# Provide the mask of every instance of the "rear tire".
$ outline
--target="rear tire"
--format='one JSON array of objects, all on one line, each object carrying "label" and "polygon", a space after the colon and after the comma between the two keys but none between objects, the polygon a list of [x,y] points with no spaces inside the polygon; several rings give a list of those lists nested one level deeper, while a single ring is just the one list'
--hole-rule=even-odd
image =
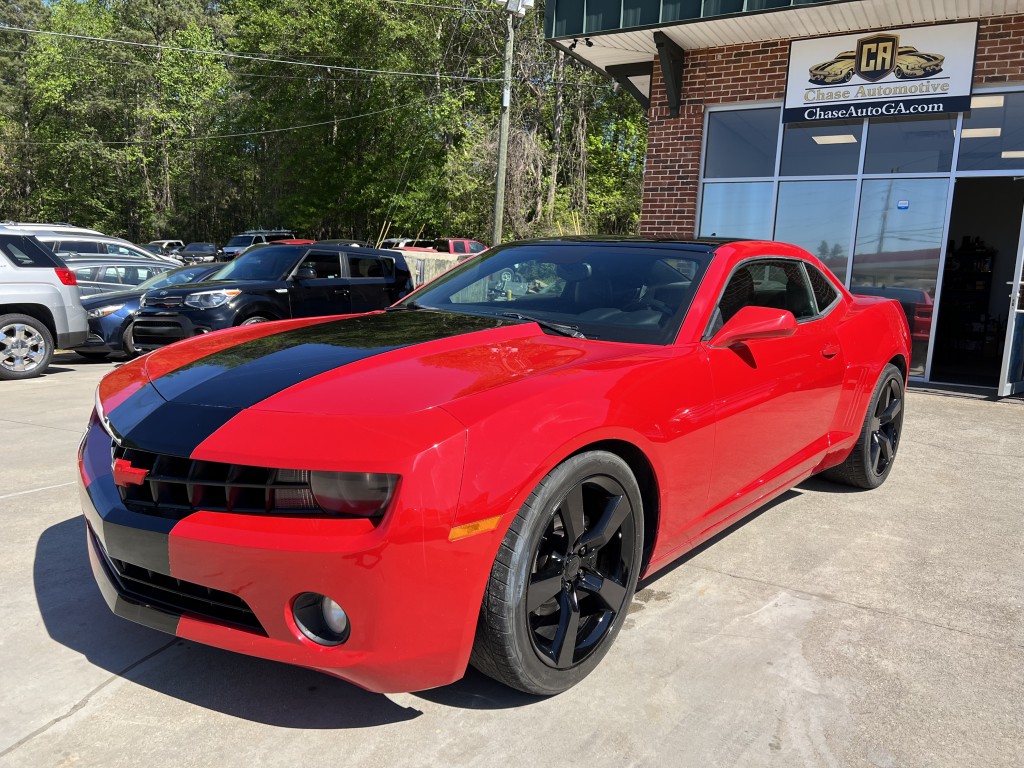
[{"label": "rear tire", "polygon": [[511,687],[535,695],[553,695],[567,690],[588,675],[607,653],[625,619],[636,585],[642,558],[643,513],[639,487],[626,462],[612,453],[593,451],[568,458],[541,481],[515,517],[498,552],[484,597],[470,663],[483,673]]},{"label": "rear tire", "polygon": [[904,380],[901,372],[892,364],[885,366],[872,395],[859,438],[853,450],[844,462],[822,473],[824,478],[863,489],[873,489],[881,485],[888,477],[895,459],[901,435],[904,411]]},{"label": "rear tire", "polygon": [[30,316],[19,314],[0,315],[0,380],[17,380],[35,377],[43,373],[50,363],[54,350],[54,342],[50,332],[43,323]]}]

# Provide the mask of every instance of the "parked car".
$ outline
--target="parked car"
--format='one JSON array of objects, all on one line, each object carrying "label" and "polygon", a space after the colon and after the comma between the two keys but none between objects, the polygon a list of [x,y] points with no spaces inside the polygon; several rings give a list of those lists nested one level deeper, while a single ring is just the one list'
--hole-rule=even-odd
[{"label": "parked car", "polygon": [[927,343],[930,335],[933,312],[933,300],[930,294],[919,288],[896,286],[875,286],[857,285],[850,288],[852,294],[862,296],[877,296],[892,299],[899,302],[908,323],[913,341]]},{"label": "parked car", "polygon": [[335,239],[326,239],[316,241],[317,243],[327,245],[341,245],[359,247],[375,247],[370,242],[362,240],[339,238]]},{"label": "parked car", "polygon": [[140,305],[141,297],[149,290],[197,282],[213,274],[223,267],[225,263],[218,262],[182,266],[156,275],[133,288],[91,295],[81,301],[87,314],[89,333],[83,345],[74,348],[75,352],[88,359],[103,359],[112,354],[124,354],[133,357],[137,352],[132,340],[132,323]]},{"label": "parked car", "polygon": [[94,257],[69,254],[64,256],[64,262],[73,272],[76,277],[80,295],[84,297],[129,287],[137,286],[153,277],[174,269],[175,265],[155,258],[151,255],[146,258],[132,258],[121,256],[108,256]]},{"label": "parked car", "polygon": [[390,305],[411,290],[411,277],[404,258],[393,252],[330,246],[275,245],[241,255],[205,281],[188,287],[154,290],[146,293],[133,326],[134,345],[140,350],[151,350],[182,339],[215,330],[288,318],[367,312]]},{"label": "parked car", "polygon": [[138,258],[158,259],[172,265],[180,265],[181,261],[169,255],[158,256],[134,244],[122,239],[100,234],[85,234],[58,230],[52,231],[40,230],[33,233],[39,241],[59,255],[106,256],[121,256]]},{"label": "parked car", "polygon": [[232,259],[251,245],[292,239],[296,237],[291,230],[277,229],[275,230],[249,230],[231,238],[222,250],[222,257],[226,260]]},{"label": "parked car", "polygon": [[246,248],[238,253],[235,258],[250,252],[273,245],[309,245],[318,241],[308,239],[286,239],[269,243],[257,243]]},{"label": "parked car", "polygon": [[381,242],[380,247],[384,249],[426,249],[433,250],[434,241],[427,239],[401,238],[388,238]]},{"label": "parked car", "polygon": [[87,336],[87,319],[79,297],[75,274],[57,257],[32,236],[0,225],[0,380],[24,379],[40,375],[47,369],[56,346],[65,348],[82,343]]},{"label": "parked car", "polygon": [[180,249],[176,254],[183,262],[187,264],[191,263],[210,262],[214,261],[218,258],[219,252],[217,247],[214,243],[200,242],[192,242]]},{"label": "parked car", "polygon": [[434,241],[433,248],[439,252],[458,254],[460,261],[468,258],[487,249],[485,244],[475,240],[469,239],[442,238]]},{"label": "parked car", "polygon": [[146,245],[152,246],[156,246],[161,254],[169,254],[177,252],[184,247],[183,241],[171,239],[164,239],[151,241]]},{"label": "parked car", "polygon": [[[116,614],[194,641],[325,671],[373,691],[417,690],[450,683],[464,675],[468,663],[512,687],[542,696],[558,693],[581,681],[606,655],[626,618],[636,584],[816,472],[864,489],[878,487],[892,471],[901,437],[910,341],[903,313],[889,300],[852,297],[814,256],[782,243],[565,239],[507,244],[457,266],[388,310],[351,317],[290,320],[185,341],[120,368],[103,379],[81,453],[80,476],[92,571],[108,604]],[[491,293],[492,276],[507,272],[528,289]]]},{"label": "parked car", "polygon": [[81,227],[61,222],[48,223],[34,222],[19,222],[7,220],[0,223],[0,225],[10,230],[17,230],[23,234],[50,233],[58,233],[66,235],[94,235],[103,236],[102,232],[94,229]]}]

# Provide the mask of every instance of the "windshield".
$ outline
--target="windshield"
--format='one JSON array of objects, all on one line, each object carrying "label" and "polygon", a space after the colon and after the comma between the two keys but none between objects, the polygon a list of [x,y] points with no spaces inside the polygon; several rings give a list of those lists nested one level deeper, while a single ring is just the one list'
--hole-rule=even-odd
[{"label": "windshield", "polygon": [[186,246],[184,250],[195,252],[215,252],[216,248],[213,244],[207,243],[191,243]]},{"label": "windshield", "polygon": [[254,240],[254,237],[250,235],[245,235],[243,236],[236,236],[231,238],[228,242],[226,247],[241,246],[247,246],[252,244]]},{"label": "windshield", "polygon": [[684,246],[672,247],[629,241],[620,243],[555,242],[512,245],[497,249],[455,268],[403,301],[403,305],[473,314],[501,316],[509,312],[579,329],[587,338],[636,343],[667,344],[673,341],[712,255],[706,251],[689,250]]},{"label": "windshield", "polygon": [[244,253],[209,278],[209,280],[264,280],[273,281],[282,280],[288,275],[305,252],[305,249],[288,246],[270,246]]},{"label": "windshield", "polygon": [[138,290],[166,287],[193,282],[196,278],[202,274],[210,271],[210,264],[199,266],[189,266],[163,273],[152,277],[137,286]]}]

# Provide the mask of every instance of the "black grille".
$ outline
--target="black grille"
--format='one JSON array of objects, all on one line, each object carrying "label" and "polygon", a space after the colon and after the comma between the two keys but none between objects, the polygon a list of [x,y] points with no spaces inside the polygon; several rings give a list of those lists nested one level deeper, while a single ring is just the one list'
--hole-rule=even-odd
[{"label": "black grille", "polygon": [[194,615],[266,636],[266,632],[248,605],[237,595],[168,576],[110,557],[90,528],[90,537],[109,577],[120,595],[127,600],[159,609],[177,615]]},{"label": "black grille", "polygon": [[185,338],[187,334],[181,323],[176,320],[139,319],[132,325],[133,337],[133,343],[161,346]]},{"label": "black grille", "polygon": [[308,471],[276,469],[196,460],[121,447],[114,444],[113,460],[124,459],[137,469],[149,471],[141,485],[117,486],[122,502],[131,511],[173,519],[181,519],[198,510],[246,514],[273,514],[284,515],[323,514],[311,492]]},{"label": "black grille", "polygon": [[179,296],[169,296],[165,297],[151,296],[146,296],[141,305],[148,307],[170,308],[182,305],[183,301],[183,297]]}]

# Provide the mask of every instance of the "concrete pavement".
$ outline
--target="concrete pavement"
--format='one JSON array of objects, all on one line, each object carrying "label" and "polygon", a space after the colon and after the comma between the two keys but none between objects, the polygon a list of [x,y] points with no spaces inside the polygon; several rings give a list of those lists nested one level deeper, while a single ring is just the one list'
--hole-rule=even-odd
[{"label": "concrete pavement", "polygon": [[613,650],[591,677],[564,695],[541,701],[506,690],[474,672],[450,687],[414,694],[374,695],[323,675],[180,641],[111,616],[91,579],[74,481],[74,456],[97,381],[113,364],[88,363],[64,354],[43,379],[3,383],[0,569],[0,670],[0,766],[291,766],[326,762],[364,766],[622,765],[719,766],[1019,766],[1024,743],[1024,480],[1024,401],[993,402],[945,393],[911,390],[900,457],[887,484],[866,494],[812,479],[642,587]]}]

